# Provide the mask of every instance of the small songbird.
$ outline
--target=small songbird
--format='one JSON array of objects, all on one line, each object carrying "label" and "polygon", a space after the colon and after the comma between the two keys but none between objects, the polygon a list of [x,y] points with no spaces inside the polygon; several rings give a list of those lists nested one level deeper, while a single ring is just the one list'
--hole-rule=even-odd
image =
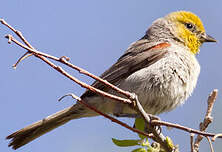
[{"label": "small songbird", "polygon": [[[200,66],[195,56],[199,51],[199,47],[205,42],[217,42],[214,38],[206,34],[204,27],[200,18],[191,12],[183,11],[180,11],[171,13],[164,17],[156,20],[152,24],[148,29],[143,37],[130,45],[123,55],[107,70],[100,77],[122,89],[136,94],[141,104],[146,112],[154,115],[169,111],[184,103],[184,102],[192,93],[196,85],[200,71]],[[81,104],[78,103],[74,105],[47,117],[39,121],[13,133],[6,138],[12,140],[9,144],[14,150],[28,143],[42,135],[68,122],[73,119],[78,119],[84,117],[98,116],[98,114],[90,110]],[[104,113],[116,115],[127,114],[136,114],[136,112],[128,106],[117,102],[87,90],[80,98]],[[120,95],[110,88],[99,82],[95,81],[92,86],[115,95]]]}]

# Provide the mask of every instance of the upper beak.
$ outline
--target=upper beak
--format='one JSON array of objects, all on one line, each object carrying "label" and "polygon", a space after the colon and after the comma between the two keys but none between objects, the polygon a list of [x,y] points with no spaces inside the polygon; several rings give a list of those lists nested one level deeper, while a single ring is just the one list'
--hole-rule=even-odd
[{"label": "upper beak", "polygon": [[217,42],[217,40],[211,36],[207,34],[203,34],[201,37],[201,40],[204,42]]}]

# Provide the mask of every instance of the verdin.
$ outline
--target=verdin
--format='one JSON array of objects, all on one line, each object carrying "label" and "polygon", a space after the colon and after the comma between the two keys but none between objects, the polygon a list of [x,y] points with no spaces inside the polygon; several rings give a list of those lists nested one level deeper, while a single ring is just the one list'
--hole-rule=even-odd
[{"label": "verdin", "polygon": [[[101,75],[102,78],[124,90],[131,92],[136,93],[140,102],[147,113],[152,114],[159,114],[163,112],[169,111],[182,104],[191,94],[196,85],[200,70],[200,66],[195,56],[199,51],[201,44],[205,42],[216,42],[216,40],[205,33],[204,27],[199,17],[190,12],[182,11],[174,12],[162,18],[157,19],[148,29],[144,36],[139,40],[130,45],[123,55],[119,58],[117,62]],[[47,117],[8,136],[7,139],[11,139],[10,145],[14,150],[26,144],[44,134],[66,123],[71,120],[86,117],[97,116],[98,114],[78,103],[72,106]],[[111,100],[88,90],[80,97],[85,101],[97,108],[100,111],[111,114],[133,114],[136,112],[126,105]],[[118,93],[101,83],[96,81],[91,85],[97,88],[110,93],[118,95]]]}]

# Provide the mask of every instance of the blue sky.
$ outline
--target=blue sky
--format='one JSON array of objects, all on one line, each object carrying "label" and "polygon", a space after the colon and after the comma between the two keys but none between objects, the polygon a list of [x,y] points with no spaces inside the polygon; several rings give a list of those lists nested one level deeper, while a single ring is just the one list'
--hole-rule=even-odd
[{"label": "blue sky", "polygon": [[[215,88],[219,89],[219,95],[217,99],[213,113],[214,121],[207,130],[211,132],[222,132],[221,113],[222,106],[221,97],[222,72],[221,68],[222,62],[221,58],[222,54],[221,45],[222,33],[221,29],[222,25],[221,12],[222,1],[218,0],[212,1],[191,1],[193,0],[179,1],[175,0],[169,1],[162,1],[158,0],[154,1],[141,0],[139,1],[119,0],[106,1],[100,0],[64,1],[40,0],[36,1],[22,0],[15,1],[1,1],[0,17],[5,19],[9,23],[22,31],[24,35],[34,47],[41,51],[60,57],[64,55],[71,58],[71,62],[97,75],[99,75],[115,62],[130,44],[142,37],[147,29],[154,20],[167,14],[173,11],[182,10],[192,11],[198,15],[202,20],[208,33],[217,39],[218,43],[211,43],[203,45],[200,52],[197,57],[201,65],[201,72],[197,87],[192,95],[183,106],[179,107],[171,112],[159,115],[164,120],[181,124],[197,129],[200,121],[205,113],[207,95]],[[39,60],[33,57],[28,58],[20,64],[16,70],[12,70],[11,66],[25,51],[13,45],[9,45],[4,37],[10,31],[1,25],[0,28],[0,40],[1,52],[0,69],[1,67],[0,89],[1,93],[0,112],[2,122],[0,126],[0,150],[6,152],[12,152],[13,150],[7,147],[8,142],[4,139],[9,134],[49,115],[73,104],[73,102],[70,98],[66,98],[63,102],[57,102],[58,98],[67,93],[72,92],[80,96],[85,90],[68,80]],[[90,118],[75,120],[41,137],[18,150],[18,152],[29,152],[50,151],[57,152],[61,151],[66,152],[80,151],[101,152],[115,152],[119,151],[123,152],[127,152],[134,148],[120,148],[115,146],[111,140],[112,137],[121,139],[136,138],[135,134],[101,117]],[[165,132],[165,134],[170,136],[179,147],[181,151],[189,151],[190,146],[188,133],[173,129]],[[92,83],[93,80],[77,73],[70,71],[74,75],[85,82]],[[201,152],[209,152],[209,146],[205,138],[201,144]],[[214,144],[216,152],[221,149],[221,140],[217,140]],[[133,121],[129,119],[121,119],[131,125]]]}]

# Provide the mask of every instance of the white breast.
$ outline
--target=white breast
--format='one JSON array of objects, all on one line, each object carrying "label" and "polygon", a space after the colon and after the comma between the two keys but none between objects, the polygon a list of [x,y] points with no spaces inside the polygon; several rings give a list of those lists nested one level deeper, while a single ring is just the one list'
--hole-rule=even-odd
[{"label": "white breast", "polygon": [[126,80],[121,83],[120,88],[133,92],[137,94],[140,101],[146,111],[147,112],[153,114],[157,114],[174,109],[178,105],[182,104],[191,94],[196,85],[200,70],[199,64],[194,55],[185,48],[176,46],[177,45],[173,45],[167,49],[168,53],[161,59],[155,63],[146,68],[144,68],[130,75]]}]

